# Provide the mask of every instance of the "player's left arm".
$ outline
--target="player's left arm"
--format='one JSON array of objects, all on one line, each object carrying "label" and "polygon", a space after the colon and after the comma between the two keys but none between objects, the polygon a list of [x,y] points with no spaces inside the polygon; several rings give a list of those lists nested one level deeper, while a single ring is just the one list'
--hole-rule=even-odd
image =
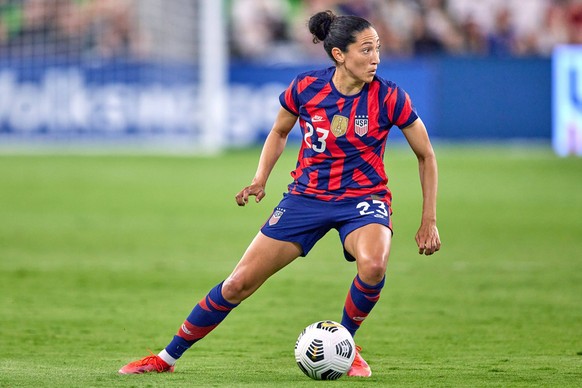
[{"label": "player's left arm", "polygon": [[419,171],[423,197],[422,215],[420,227],[415,237],[416,242],[418,246],[420,254],[431,255],[440,249],[441,243],[436,223],[437,192],[438,184],[438,170],[436,157],[425,126],[419,117],[410,125],[402,129],[404,135],[413,151],[417,157],[419,165]]}]

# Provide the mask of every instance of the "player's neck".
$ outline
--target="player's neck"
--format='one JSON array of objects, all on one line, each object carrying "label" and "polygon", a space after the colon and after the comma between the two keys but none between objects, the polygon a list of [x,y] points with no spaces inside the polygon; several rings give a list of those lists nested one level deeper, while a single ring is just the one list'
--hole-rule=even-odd
[{"label": "player's neck", "polygon": [[335,72],[332,78],[332,81],[336,89],[342,94],[348,96],[357,94],[361,91],[365,84],[363,81],[355,79],[348,74],[346,70],[338,67]]}]

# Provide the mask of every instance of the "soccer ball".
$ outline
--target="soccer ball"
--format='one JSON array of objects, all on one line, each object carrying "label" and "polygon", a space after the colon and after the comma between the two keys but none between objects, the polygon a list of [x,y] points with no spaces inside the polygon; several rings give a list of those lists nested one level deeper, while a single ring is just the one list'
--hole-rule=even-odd
[{"label": "soccer ball", "polygon": [[296,342],[295,349],[295,359],[300,369],[309,377],[316,380],[334,380],[339,378],[348,372],[353,362],[356,353],[354,340],[346,328],[337,322],[327,320],[316,322],[306,327],[300,334]]}]

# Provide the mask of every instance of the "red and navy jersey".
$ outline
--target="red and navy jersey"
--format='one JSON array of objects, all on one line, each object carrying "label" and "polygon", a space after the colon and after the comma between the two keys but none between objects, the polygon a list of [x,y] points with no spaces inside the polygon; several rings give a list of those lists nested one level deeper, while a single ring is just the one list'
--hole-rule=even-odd
[{"label": "red and navy jersey", "polygon": [[287,110],[298,117],[303,137],[296,168],[291,174],[294,180],[288,187],[290,194],[304,195],[327,201],[336,201],[351,198],[367,198],[382,199],[390,204],[391,194],[387,186],[388,179],[385,170],[383,161],[387,137],[390,129],[394,125],[403,128],[413,123],[418,117],[407,93],[392,82],[383,79],[377,76],[357,94],[349,96],[343,95],[336,89],[331,80],[335,70],[335,66],[326,69],[307,72],[298,75],[280,96],[280,103]]}]

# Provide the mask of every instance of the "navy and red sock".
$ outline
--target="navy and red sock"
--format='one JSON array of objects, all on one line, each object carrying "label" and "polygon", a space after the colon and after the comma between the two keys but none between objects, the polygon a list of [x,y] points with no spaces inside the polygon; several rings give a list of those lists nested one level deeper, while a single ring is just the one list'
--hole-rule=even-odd
[{"label": "navy and red sock", "polygon": [[195,307],[179,329],[178,332],[168,346],[159,354],[162,359],[171,365],[178,359],[196,342],[203,338],[221,323],[226,317],[238,304],[233,304],[225,300],[222,294],[222,282],[210,290],[210,291]]},{"label": "navy and red sock", "polygon": [[354,336],[357,330],[376,304],[380,297],[380,293],[385,283],[385,276],[380,283],[372,286],[363,282],[358,275],[356,275],[349,290],[344,307],[341,324]]},{"label": "navy and red sock", "polygon": [[[172,365],[195,343],[203,338],[221,323],[226,317],[239,304],[233,304],[225,300],[222,294],[222,282],[213,288],[209,292],[195,307],[179,329],[177,333],[165,349],[160,352],[159,356],[167,363]],[[353,336],[379,299],[381,290],[384,285],[385,279],[373,286],[364,283],[357,275],[353,281],[347,296],[343,312],[342,323]]]}]

